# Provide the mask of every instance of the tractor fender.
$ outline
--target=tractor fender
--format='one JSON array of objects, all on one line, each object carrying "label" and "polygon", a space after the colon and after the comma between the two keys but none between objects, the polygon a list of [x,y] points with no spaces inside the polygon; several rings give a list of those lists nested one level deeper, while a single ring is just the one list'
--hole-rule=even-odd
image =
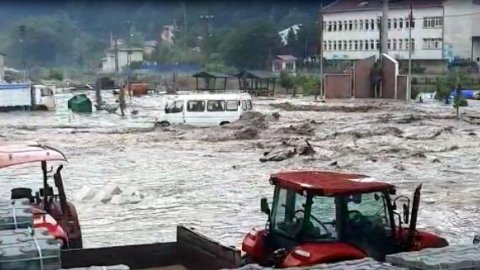
[{"label": "tractor fender", "polygon": [[282,268],[295,267],[301,267],[324,263],[332,263],[347,260],[361,259],[368,256],[361,250],[351,245],[344,243],[305,243],[297,246],[289,252],[282,264]]},{"label": "tractor fender", "polygon": [[262,228],[254,228],[245,236],[242,245],[242,251],[251,258],[255,261],[258,262],[265,260],[270,252],[270,250],[267,250],[266,240],[267,234],[266,230]]},{"label": "tractor fender", "polygon": [[436,248],[445,247],[449,245],[448,241],[446,239],[435,234],[430,232],[419,230],[417,230],[415,238],[415,244],[411,251],[418,251],[427,248]]}]

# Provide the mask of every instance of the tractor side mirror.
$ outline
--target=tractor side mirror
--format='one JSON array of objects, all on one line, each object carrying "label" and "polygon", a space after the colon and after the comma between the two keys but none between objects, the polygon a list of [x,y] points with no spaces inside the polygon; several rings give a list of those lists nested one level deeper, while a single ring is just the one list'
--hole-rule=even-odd
[{"label": "tractor side mirror", "polygon": [[405,223],[408,224],[409,222],[410,210],[409,203],[407,204],[403,204],[403,218]]},{"label": "tractor side mirror", "polygon": [[270,215],[270,211],[268,203],[266,198],[261,198],[261,202],[260,200],[261,206],[261,212],[266,213],[264,214]]}]

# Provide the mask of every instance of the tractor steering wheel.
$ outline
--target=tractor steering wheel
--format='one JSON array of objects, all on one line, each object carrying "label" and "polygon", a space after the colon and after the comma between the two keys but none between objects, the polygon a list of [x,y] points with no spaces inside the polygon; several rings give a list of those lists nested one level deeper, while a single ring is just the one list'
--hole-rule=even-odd
[{"label": "tractor steering wheel", "polygon": [[[310,213],[310,217],[322,226],[323,229],[325,230],[326,234],[331,234],[325,225],[317,218],[311,214]],[[304,210],[302,209],[300,209],[295,211],[295,218],[297,213],[302,212],[304,213]]]}]

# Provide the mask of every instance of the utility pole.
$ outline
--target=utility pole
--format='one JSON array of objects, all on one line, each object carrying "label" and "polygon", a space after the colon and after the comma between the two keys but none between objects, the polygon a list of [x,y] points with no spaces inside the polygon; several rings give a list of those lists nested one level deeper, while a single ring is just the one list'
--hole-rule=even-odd
[{"label": "utility pole", "polygon": [[412,75],[412,34],[413,14],[413,2],[414,1],[410,0],[410,5],[409,24],[409,36],[408,40],[409,44],[408,47],[409,51],[408,70],[408,80],[406,98],[406,102],[410,101],[411,97],[411,89],[412,83],[411,85]]},{"label": "utility pole", "polygon": [[118,50],[118,39],[117,35],[114,35],[114,45],[115,61],[115,72],[118,73],[119,71],[119,67]]},{"label": "utility pole", "polygon": [[320,59],[320,79],[319,94],[318,92],[316,96],[315,94],[315,100],[317,100],[318,96],[318,95],[322,95],[322,97],[324,97],[323,90],[324,81],[323,60],[324,51],[323,30],[324,27],[323,22],[323,3],[322,0],[320,4],[319,19],[319,31],[320,37],[319,35],[320,41],[319,39]]},{"label": "utility pole", "polygon": [[387,54],[388,52],[388,16],[389,8],[388,4],[389,0],[382,0],[383,2],[382,20],[381,23],[381,54]]},{"label": "utility pole", "polygon": [[186,8],[186,4],[184,1],[183,6],[183,11],[184,27],[184,47],[186,50],[187,46],[187,38],[188,34],[187,27],[187,19]]},{"label": "utility pole", "polygon": [[25,42],[26,30],[25,25],[20,25],[20,42],[22,54],[21,56],[22,60],[22,63],[24,71],[24,81],[26,82],[28,77],[27,74],[27,68],[25,54]]},{"label": "utility pole", "polygon": [[131,71],[130,67],[131,63],[131,53],[132,55],[131,48],[131,39],[132,35],[131,30],[131,22],[129,21],[127,21],[128,32],[127,45],[128,49],[127,50],[127,87],[130,98],[131,101],[131,92],[130,75]]}]

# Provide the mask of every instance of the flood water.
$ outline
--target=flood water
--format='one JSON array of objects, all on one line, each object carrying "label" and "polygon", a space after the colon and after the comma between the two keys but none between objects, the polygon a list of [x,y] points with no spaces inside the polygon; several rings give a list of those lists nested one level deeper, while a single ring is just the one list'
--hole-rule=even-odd
[{"label": "flood water", "polygon": [[[175,239],[176,224],[185,224],[225,244],[238,246],[244,234],[254,226],[265,226],[266,218],[259,210],[261,196],[271,199],[272,189],[268,182],[269,174],[276,171],[308,168],[360,172],[397,185],[399,194],[411,196],[417,184],[423,183],[419,226],[442,234],[452,243],[470,243],[474,233],[480,233],[480,162],[480,126],[453,119],[453,107],[439,104],[423,104],[407,105],[382,101],[362,101],[379,107],[365,112],[319,111],[286,111],[270,106],[287,100],[254,100],[255,109],[265,114],[280,112],[280,120],[269,122],[269,128],[259,131],[259,137],[252,140],[214,139],[223,129],[197,129],[185,127],[153,130],[153,121],[160,112],[161,97],[154,95],[127,100],[131,106],[126,117],[99,111],[86,115],[70,113],[67,109],[67,100],[74,94],[64,93],[57,95],[57,110],[53,112],[13,112],[0,114],[0,139],[13,140],[36,140],[47,143],[63,151],[69,160],[62,171],[67,195],[75,204],[80,217],[85,247],[90,247],[170,241]],[[259,158],[269,149],[287,139],[308,137],[317,152],[313,157],[296,157],[279,162],[260,163]],[[20,186],[39,187],[42,181],[40,165],[12,167],[0,170],[2,182],[1,197],[8,198],[11,188]],[[122,190],[134,190],[141,193],[142,199],[136,202],[120,204],[110,202],[100,203],[90,199],[78,199],[78,194],[85,189],[103,190],[109,187],[117,187]],[[306,135],[288,131],[290,127],[306,123],[314,130],[312,134]],[[479,115],[480,106],[473,101],[466,112]],[[311,104],[305,99],[291,100],[295,104]],[[106,91],[103,97],[112,104],[114,98]],[[131,108],[138,110],[138,115],[130,115]],[[94,92],[88,92],[89,97],[94,101]]]}]

